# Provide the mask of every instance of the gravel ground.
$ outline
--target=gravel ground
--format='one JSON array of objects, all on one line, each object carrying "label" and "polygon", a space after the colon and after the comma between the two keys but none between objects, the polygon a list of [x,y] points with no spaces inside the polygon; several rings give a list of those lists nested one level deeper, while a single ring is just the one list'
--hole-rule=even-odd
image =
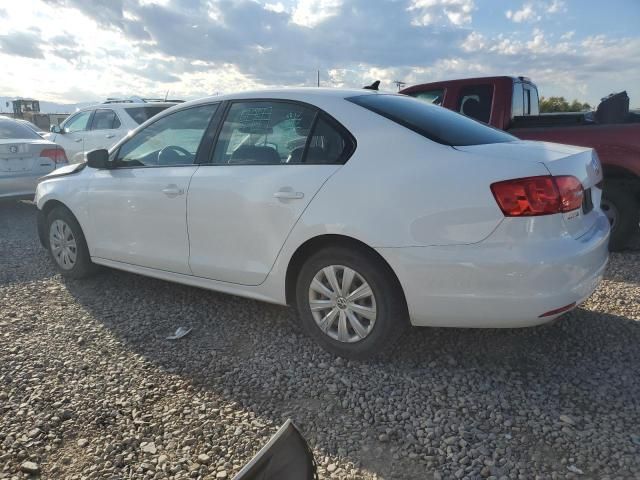
[{"label": "gravel ground", "polygon": [[[387,357],[370,363],[349,362],[330,356],[289,326],[289,309],[109,270],[85,281],[67,281],[57,275],[36,238],[34,207],[28,203],[0,203],[0,478],[25,478],[33,470],[45,478],[231,478],[289,416],[293,418],[313,447],[321,478],[377,479],[498,478],[640,478],[640,240],[630,252],[612,255],[606,280],[586,304],[552,325],[520,330],[413,329]],[[191,334],[177,342],[164,339],[181,325],[194,328]]]}]

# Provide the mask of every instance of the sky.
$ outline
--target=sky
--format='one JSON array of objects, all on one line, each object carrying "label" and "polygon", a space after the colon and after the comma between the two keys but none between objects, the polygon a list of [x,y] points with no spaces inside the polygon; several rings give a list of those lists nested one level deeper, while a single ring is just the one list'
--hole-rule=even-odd
[{"label": "sky", "polygon": [[322,87],[360,87],[380,79],[385,90],[396,90],[393,80],[414,84],[447,79],[494,75],[525,75],[535,81],[542,96],[563,96],[597,105],[600,98],[614,91],[627,90],[633,107],[640,105],[640,0],[414,0],[0,0],[0,95],[19,96],[63,103],[88,102],[113,97],[145,96],[189,99],[220,93],[272,87],[315,86],[318,69]]}]

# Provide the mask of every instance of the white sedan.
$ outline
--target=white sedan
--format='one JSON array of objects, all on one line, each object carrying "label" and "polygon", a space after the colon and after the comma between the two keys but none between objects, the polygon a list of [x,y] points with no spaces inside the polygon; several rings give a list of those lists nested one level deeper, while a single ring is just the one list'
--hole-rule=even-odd
[{"label": "white sedan", "polygon": [[36,193],[40,237],[62,274],[76,278],[90,274],[96,264],[181,283],[277,303],[296,305],[305,330],[328,351],[350,358],[365,358],[392,344],[408,326],[485,327],[522,327],[548,322],[584,301],[600,283],[608,258],[609,223],[600,208],[602,169],[592,149],[523,141],[448,110],[401,95],[364,90],[299,89],[255,92],[206,98],[168,109],[145,123],[111,149],[89,152],[87,164],[69,166],[40,182]]}]

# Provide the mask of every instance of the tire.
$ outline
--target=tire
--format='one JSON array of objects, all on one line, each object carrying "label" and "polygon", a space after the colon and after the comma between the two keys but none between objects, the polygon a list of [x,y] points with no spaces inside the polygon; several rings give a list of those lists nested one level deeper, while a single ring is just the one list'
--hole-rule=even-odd
[{"label": "tire", "polygon": [[[84,278],[93,274],[97,270],[97,266],[91,262],[90,256],[84,235],[79,224],[71,212],[63,207],[56,207],[47,216],[45,235],[49,254],[59,272],[66,277],[76,279]],[[64,242],[59,240],[65,236]],[[61,255],[62,250],[65,254]]]},{"label": "tire", "polygon": [[[305,261],[298,275],[296,286],[296,303],[302,326],[306,333],[328,352],[348,359],[361,360],[370,358],[391,348],[409,325],[407,308],[402,290],[395,276],[388,266],[374,255],[343,247],[329,247],[314,254]],[[351,293],[353,301],[346,300],[347,295],[342,293],[345,277],[352,278],[347,293]],[[339,293],[332,301],[330,295],[324,295],[337,290],[331,288],[331,271],[337,283]],[[371,295],[364,295],[367,291],[366,286],[370,287]],[[310,305],[312,300],[316,309],[313,313]],[[324,290],[318,286],[317,281],[324,286]],[[324,325],[326,332],[321,328],[320,324]]]},{"label": "tire", "polygon": [[612,227],[610,236],[609,247],[610,251],[619,251],[624,249],[634,233],[638,230],[640,219],[640,208],[635,199],[632,191],[624,185],[613,182],[605,184],[601,206],[603,211],[609,218]]}]

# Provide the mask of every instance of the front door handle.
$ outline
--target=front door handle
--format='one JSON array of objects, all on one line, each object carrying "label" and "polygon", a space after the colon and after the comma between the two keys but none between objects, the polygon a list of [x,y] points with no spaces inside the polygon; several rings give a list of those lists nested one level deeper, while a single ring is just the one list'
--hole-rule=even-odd
[{"label": "front door handle", "polygon": [[184,189],[180,188],[176,185],[174,184],[170,184],[165,187],[162,191],[165,195],[171,198],[184,194]]},{"label": "front door handle", "polygon": [[290,190],[281,190],[276,192],[272,195],[276,198],[281,199],[301,199],[305,196],[303,192],[298,192]]},{"label": "front door handle", "polygon": [[113,134],[108,134],[107,133],[106,138],[111,139],[109,138],[113,138],[116,136]]},{"label": "front door handle", "polygon": [[81,141],[84,139],[81,138],[74,141],[77,143],[83,142]]}]

